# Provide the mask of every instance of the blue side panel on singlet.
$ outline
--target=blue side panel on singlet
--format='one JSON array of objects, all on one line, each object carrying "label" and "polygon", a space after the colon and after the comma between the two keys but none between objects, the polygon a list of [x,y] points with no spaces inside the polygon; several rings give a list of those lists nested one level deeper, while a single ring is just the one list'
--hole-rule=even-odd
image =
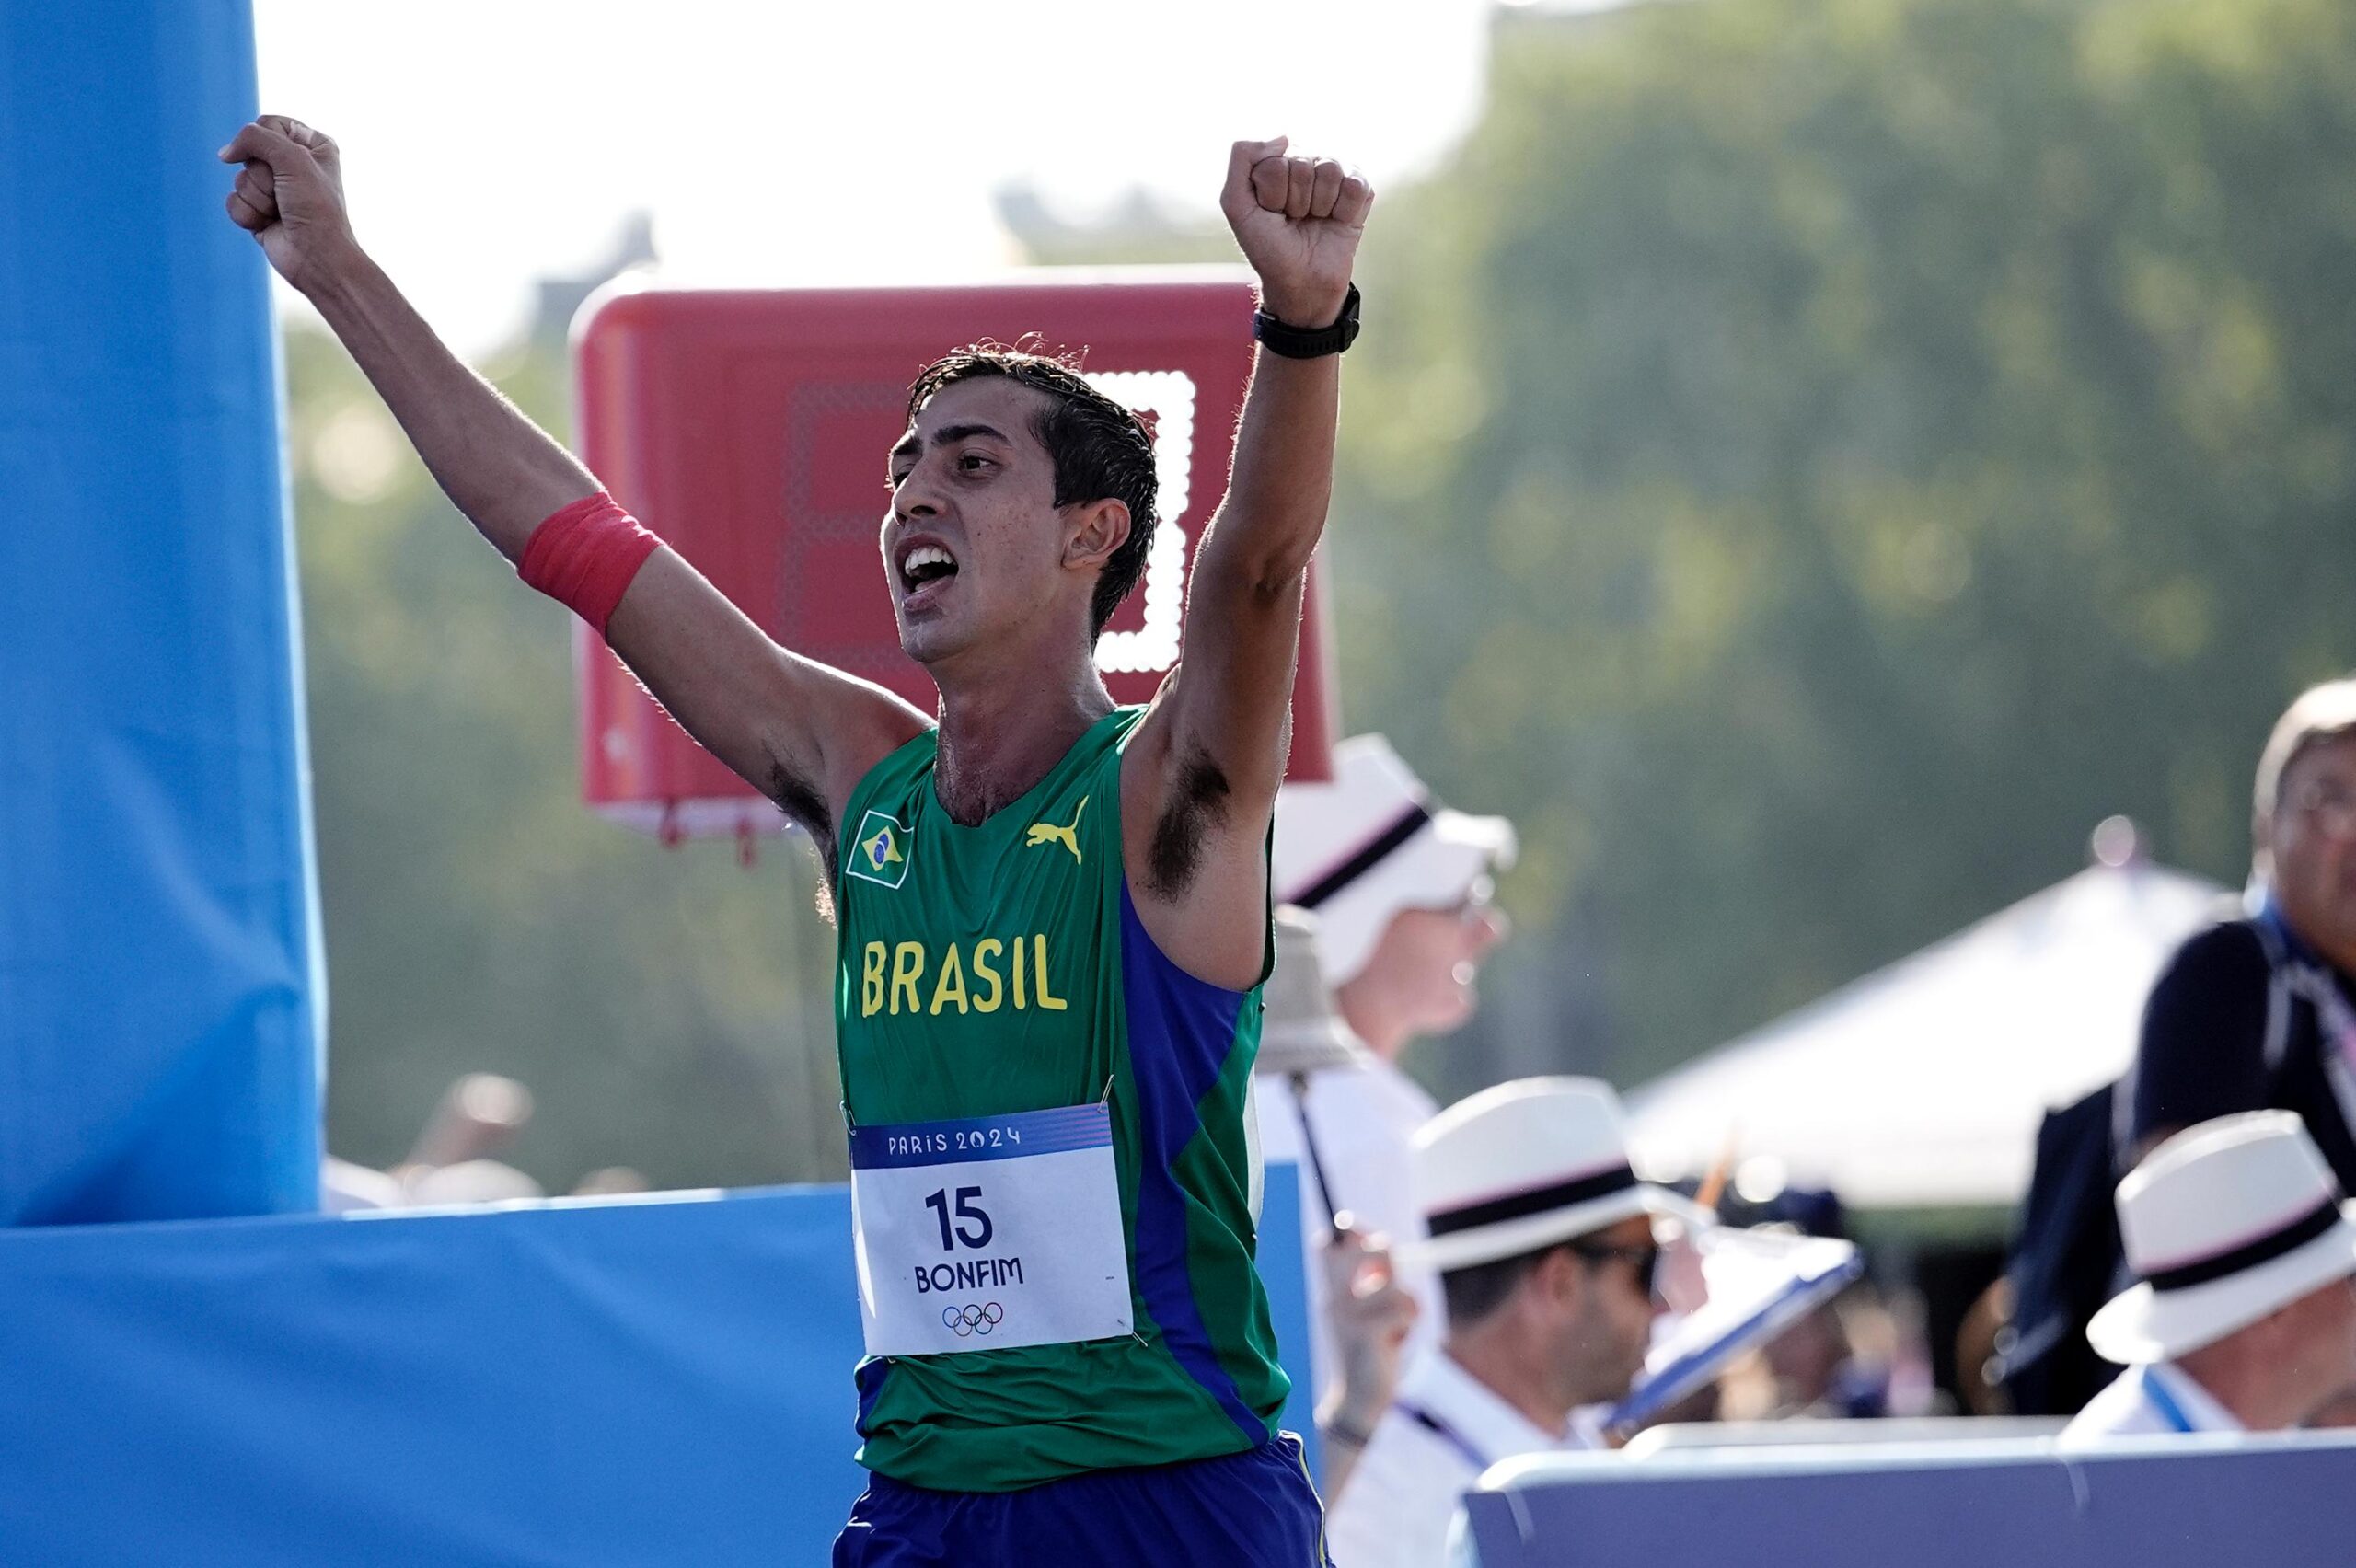
[{"label": "blue side panel on singlet", "polygon": [[1246,993],[1226,990],[1187,975],[1165,956],[1144,929],[1126,884],[1122,892],[1122,956],[1131,1066],[1138,1092],[1141,1151],[1136,1245],[1138,1286],[1174,1355],[1255,1445],[1267,1439],[1269,1424],[1253,1412],[1219,1361],[1193,1293],[1187,1265],[1186,1198],[1172,1172],[1172,1162],[1202,1129],[1197,1109],[1227,1066]]}]

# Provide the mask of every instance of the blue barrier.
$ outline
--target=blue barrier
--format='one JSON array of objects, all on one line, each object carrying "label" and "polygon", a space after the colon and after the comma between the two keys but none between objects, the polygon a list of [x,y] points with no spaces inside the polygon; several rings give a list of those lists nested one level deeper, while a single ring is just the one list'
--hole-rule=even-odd
[{"label": "blue barrier", "polygon": [[[860,1488],[850,1369],[860,1347],[846,1190],[831,1187],[556,1203],[443,1214],[294,1217],[0,1231],[0,1563],[61,1568],[267,1568],[271,1565],[739,1565],[819,1564]],[[1290,1167],[1271,1168],[1262,1253],[1289,1367],[1307,1366],[1297,1196]]]},{"label": "blue barrier", "polygon": [[291,565],[280,468],[277,375],[263,259],[222,212],[230,175],[213,155],[255,110],[250,19],[245,0],[123,0],[116,5],[0,5],[0,1225],[290,1213],[317,1208],[320,980]]},{"label": "blue barrier", "polygon": [[2266,1568],[2339,1568],[2350,1561],[2356,1523],[2356,1435],[2295,1435],[2150,1439],[2062,1457],[2047,1440],[1828,1449],[1682,1450],[1638,1460],[1606,1454],[1512,1460],[1491,1470],[1466,1500],[1466,1517],[1480,1568],[2161,1568],[2261,1563]]}]

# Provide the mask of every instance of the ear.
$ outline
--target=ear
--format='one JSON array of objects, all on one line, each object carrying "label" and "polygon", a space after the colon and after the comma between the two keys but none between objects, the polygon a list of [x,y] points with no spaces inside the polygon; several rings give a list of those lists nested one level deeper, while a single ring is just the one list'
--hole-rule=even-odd
[{"label": "ear", "polygon": [[1074,505],[1066,509],[1067,535],[1062,559],[1066,568],[1084,569],[1092,573],[1100,570],[1128,538],[1133,525],[1126,502],[1110,498]]},{"label": "ear", "polygon": [[1581,1258],[1566,1247],[1558,1246],[1548,1251],[1532,1270],[1530,1283],[1536,1286],[1540,1298],[1553,1310],[1566,1316],[1575,1315],[1587,1285],[1587,1266]]}]

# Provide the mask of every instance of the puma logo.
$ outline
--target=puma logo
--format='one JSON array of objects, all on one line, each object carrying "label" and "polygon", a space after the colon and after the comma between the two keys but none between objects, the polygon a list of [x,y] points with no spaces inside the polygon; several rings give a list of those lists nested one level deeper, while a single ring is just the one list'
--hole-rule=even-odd
[{"label": "puma logo", "polygon": [[1075,812],[1072,822],[1067,825],[1058,825],[1045,822],[1034,824],[1029,827],[1024,843],[1025,847],[1036,847],[1050,843],[1059,843],[1072,853],[1077,864],[1085,864],[1076,839],[1076,833],[1089,800],[1084,796]]}]

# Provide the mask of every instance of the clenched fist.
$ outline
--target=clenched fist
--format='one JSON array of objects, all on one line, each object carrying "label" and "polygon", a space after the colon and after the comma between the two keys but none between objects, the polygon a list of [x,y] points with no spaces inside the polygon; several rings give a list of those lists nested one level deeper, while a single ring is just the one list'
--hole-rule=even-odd
[{"label": "clenched fist", "polygon": [[218,156],[224,162],[243,164],[225,205],[232,221],[255,235],[273,268],[298,290],[307,291],[355,250],[341,189],[339,151],[330,137],[299,121],[283,116],[266,115],[241,129]]},{"label": "clenched fist", "polygon": [[1235,142],[1220,204],[1245,258],[1259,277],[1264,308],[1287,325],[1308,329],[1325,328],[1339,315],[1348,291],[1354,259],[1375,195],[1369,182],[1334,160],[1288,156],[1287,137],[1265,142]]}]

